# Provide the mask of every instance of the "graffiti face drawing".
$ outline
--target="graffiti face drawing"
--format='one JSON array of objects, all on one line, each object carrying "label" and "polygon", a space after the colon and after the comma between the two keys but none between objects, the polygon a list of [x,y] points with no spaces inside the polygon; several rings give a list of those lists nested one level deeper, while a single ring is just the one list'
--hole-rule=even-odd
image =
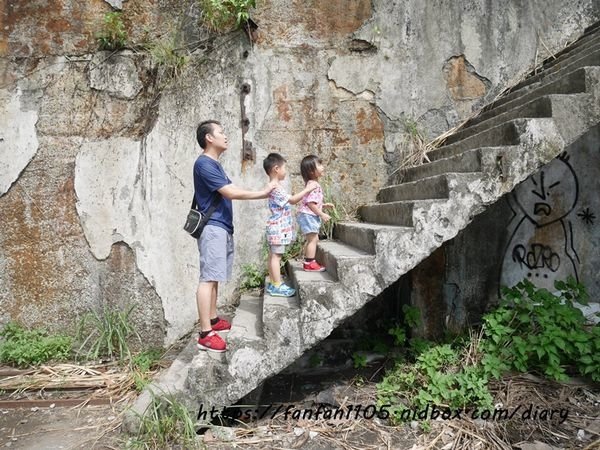
[{"label": "graffiti face drawing", "polygon": [[578,199],[578,180],[565,153],[519,185],[512,194],[511,207],[515,215],[510,225],[514,226],[504,257],[501,278],[501,285],[511,286],[526,278],[538,286],[553,290],[555,279],[565,279],[570,275],[577,279],[577,264],[578,258],[573,246],[572,226],[567,216],[574,210]]}]

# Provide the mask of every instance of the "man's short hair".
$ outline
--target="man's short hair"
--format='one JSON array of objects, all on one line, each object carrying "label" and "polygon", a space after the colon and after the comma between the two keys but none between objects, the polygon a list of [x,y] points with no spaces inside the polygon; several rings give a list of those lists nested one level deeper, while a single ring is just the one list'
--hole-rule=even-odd
[{"label": "man's short hair", "polygon": [[272,170],[276,166],[281,166],[286,163],[286,159],[281,155],[277,153],[271,153],[263,160],[263,167],[268,176]]},{"label": "man's short hair", "polygon": [[202,122],[198,125],[196,135],[197,133],[197,141],[202,149],[206,149],[206,135],[211,134],[214,130],[214,125],[221,125],[221,123],[215,120],[207,120]]}]

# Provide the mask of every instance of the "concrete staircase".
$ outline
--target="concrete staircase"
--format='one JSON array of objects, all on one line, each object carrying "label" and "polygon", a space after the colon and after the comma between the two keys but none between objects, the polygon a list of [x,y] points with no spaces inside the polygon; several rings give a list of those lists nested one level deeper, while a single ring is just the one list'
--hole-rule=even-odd
[{"label": "concrete staircase", "polygon": [[[220,355],[197,351],[193,340],[169,370],[151,387],[156,392],[168,391],[176,395],[194,412],[200,405],[222,407],[232,404],[254,389],[265,379],[279,372],[332,332],[334,328],[467,226],[474,217],[542,166],[552,160],[594,125],[600,123],[600,24],[595,24],[577,41],[481,112],[447,140],[443,146],[429,153],[430,163],[397,172],[393,184],[379,191],[378,202],[359,209],[363,222],[346,222],[336,225],[335,240],[319,243],[317,259],[328,268],[324,273],[304,273],[298,264],[289,264],[288,273],[298,292],[294,299],[243,297],[233,321],[233,328],[228,337],[229,351]],[[150,395],[147,390],[138,400],[125,422],[130,430],[135,431],[139,418],[149,403]]]}]

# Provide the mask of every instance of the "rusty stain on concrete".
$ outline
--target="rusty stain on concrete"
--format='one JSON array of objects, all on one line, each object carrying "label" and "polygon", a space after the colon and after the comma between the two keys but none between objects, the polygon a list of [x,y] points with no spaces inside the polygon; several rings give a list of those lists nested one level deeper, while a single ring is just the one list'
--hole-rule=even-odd
[{"label": "rusty stain on concrete", "polygon": [[480,78],[469,69],[470,65],[463,54],[459,56],[450,58],[444,68],[444,75],[446,80],[447,88],[451,96],[455,100],[467,100],[476,99],[484,96],[486,92],[486,85]]}]

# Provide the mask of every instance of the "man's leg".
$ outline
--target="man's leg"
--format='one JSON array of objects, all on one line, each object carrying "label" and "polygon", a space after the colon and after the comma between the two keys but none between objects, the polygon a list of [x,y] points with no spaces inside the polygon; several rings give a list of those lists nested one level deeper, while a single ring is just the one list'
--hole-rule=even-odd
[{"label": "man's leg", "polygon": [[218,283],[214,283],[211,293],[210,312],[210,318],[211,320],[217,318],[217,307],[218,287]]},{"label": "man's leg", "polygon": [[216,291],[217,281],[201,281],[198,286],[196,296],[199,319],[201,332],[202,331],[206,332],[211,330],[210,318],[211,318],[212,303],[213,293]]}]

